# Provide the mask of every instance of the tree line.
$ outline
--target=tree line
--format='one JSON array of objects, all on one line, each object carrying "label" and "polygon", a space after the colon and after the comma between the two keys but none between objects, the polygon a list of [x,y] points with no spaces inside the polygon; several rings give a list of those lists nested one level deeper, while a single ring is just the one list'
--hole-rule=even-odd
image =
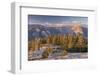
[{"label": "tree line", "polygon": [[[45,44],[56,45],[61,47],[62,49],[67,51],[68,52],[87,52],[88,50],[87,46],[88,48],[88,42],[87,38],[86,38],[82,35],[84,34],[78,33],[74,35],[69,34],[65,35],[49,35],[51,36],[40,38],[42,37],[38,38],[34,38],[33,40],[28,41],[28,50],[31,51],[29,50],[34,51],[39,49]],[[47,50],[49,50],[49,51],[54,49],[48,47]]]}]

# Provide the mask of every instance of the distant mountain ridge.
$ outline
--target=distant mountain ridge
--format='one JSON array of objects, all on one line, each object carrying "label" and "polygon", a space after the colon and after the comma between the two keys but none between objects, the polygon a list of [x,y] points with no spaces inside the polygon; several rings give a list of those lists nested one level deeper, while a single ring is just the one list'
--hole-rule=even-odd
[{"label": "distant mountain ridge", "polygon": [[28,38],[29,40],[39,37],[46,37],[50,35],[61,35],[72,34],[73,35],[78,33],[82,33],[85,38],[89,37],[88,36],[88,29],[85,27],[78,25],[67,26],[57,27],[56,26],[50,27],[45,26],[41,24],[31,24],[33,25],[28,25]]}]

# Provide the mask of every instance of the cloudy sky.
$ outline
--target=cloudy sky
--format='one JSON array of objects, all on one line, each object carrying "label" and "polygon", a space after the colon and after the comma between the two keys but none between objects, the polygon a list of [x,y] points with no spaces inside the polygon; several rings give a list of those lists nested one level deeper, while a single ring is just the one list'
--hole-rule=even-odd
[{"label": "cloudy sky", "polygon": [[78,23],[85,24],[85,27],[88,23],[88,17],[72,16],[54,16],[40,15],[28,15],[28,24],[36,24],[34,23],[38,24],[36,23],[41,24],[49,24],[47,25],[52,24],[67,24]]}]

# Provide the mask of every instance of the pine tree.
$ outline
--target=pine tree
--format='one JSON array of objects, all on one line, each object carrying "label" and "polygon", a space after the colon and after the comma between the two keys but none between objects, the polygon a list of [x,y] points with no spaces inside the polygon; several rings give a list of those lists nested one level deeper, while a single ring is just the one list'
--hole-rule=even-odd
[{"label": "pine tree", "polygon": [[73,43],[72,45],[73,41],[73,38],[70,33],[68,36],[68,48],[72,48],[73,47]]},{"label": "pine tree", "polygon": [[85,40],[83,35],[79,33],[78,36],[77,44],[76,45],[80,50],[81,53],[82,49],[83,48],[86,46]]}]

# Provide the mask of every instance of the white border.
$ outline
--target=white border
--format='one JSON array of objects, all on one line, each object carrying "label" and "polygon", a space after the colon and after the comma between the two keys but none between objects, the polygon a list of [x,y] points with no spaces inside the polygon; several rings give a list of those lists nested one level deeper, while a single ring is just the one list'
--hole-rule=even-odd
[{"label": "white border", "polygon": [[[12,62],[11,60],[12,64],[12,69],[10,70],[14,73],[31,72],[41,72],[60,70],[67,70],[69,68],[81,67],[82,68],[87,67],[85,68],[93,66],[95,63],[94,64],[95,57],[93,55],[94,52],[92,50],[95,50],[95,48],[93,48],[95,41],[96,34],[94,33],[96,33],[96,29],[94,25],[95,25],[95,11],[96,11],[95,9],[79,7],[78,8],[76,7],[69,7],[68,5],[68,8],[63,8],[47,7],[42,7],[34,6],[33,4],[19,3],[12,3]],[[82,60],[84,59],[68,60],[59,60],[53,61],[55,60],[39,61],[35,61],[29,62],[25,61],[27,60],[27,51],[25,47],[27,47],[27,18],[27,14],[33,14],[50,15],[60,15],[69,16],[67,15],[72,16],[72,15],[75,16],[88,16],[89,18],[88,26],[89,30],[89,40],[88,38],[89,42],[89,50],[90,50],[89,53],[89,59],[86,59]],[[56,12],[58,11],[59,13]],[[45,12],[47,13],[44,13]]]}]

